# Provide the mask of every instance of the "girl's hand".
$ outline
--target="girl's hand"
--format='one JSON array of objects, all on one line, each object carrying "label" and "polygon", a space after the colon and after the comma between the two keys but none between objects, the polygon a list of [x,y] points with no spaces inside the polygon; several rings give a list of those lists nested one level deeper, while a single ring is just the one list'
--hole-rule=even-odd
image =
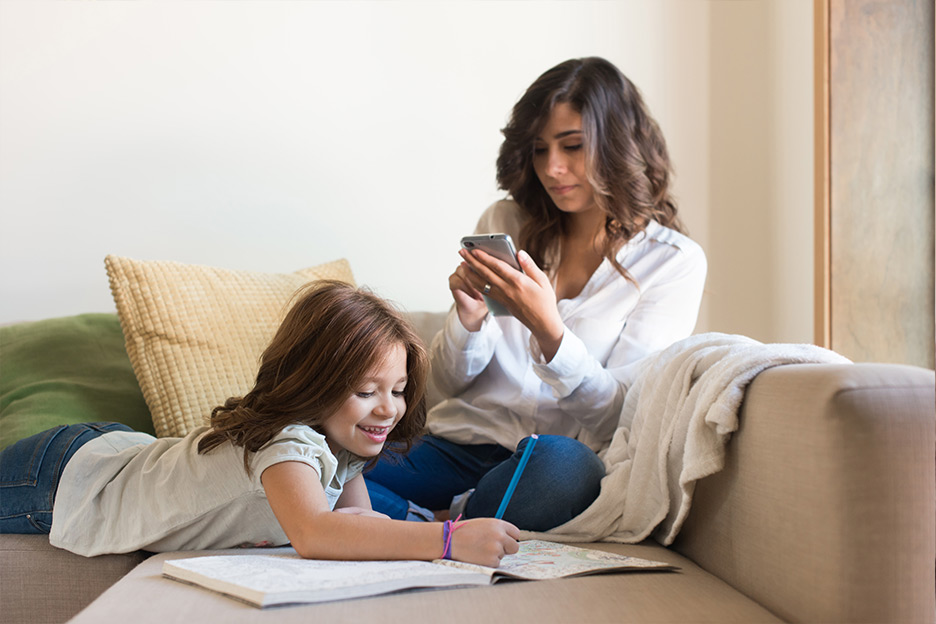
[{"label": "girl's hand", "polygon": [[449,286],[456,304],[456,311],[463,327],[467,330],[473,332],[479,330],[488,311],[480,291],[474,287],[468,277],[472,270],[464,263],[463,262],[449,278]]},{"label": "girl's hand", "polygon": [[533,261],[525,251],[519,251],[517,257],[523,272],[517,271],[506,263],[480,250],[467,251],[461,249],[460,254],[464,260],[462,278],[480,296],[480,291],[487,285],[491,286],[488,295],[506,306],[513,315],[529,329],[538,343],[546,361],[550,361],[558,350],[564,331],[563,323],[558,311],[556,296],[548,277]]},{"label": "girl's hand", "polygon": [[512,524],[502,520],[490,518],[477,518],[458,523],[456,531],[452,534],[451,557],[457,560],[490,567],[498,567],[501,559],[504,555],[517,553],[519,549],[518,540],[520,536],[519,529]]}]

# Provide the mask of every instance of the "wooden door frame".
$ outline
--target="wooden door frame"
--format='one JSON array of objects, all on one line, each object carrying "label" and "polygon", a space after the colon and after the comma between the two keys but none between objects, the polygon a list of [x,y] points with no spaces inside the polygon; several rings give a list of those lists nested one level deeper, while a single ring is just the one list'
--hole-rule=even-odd
[{"label": "wooden door frame", "polygon": [[830,221],[831,217],[830,168],[830,65],[829,0],[814,0],[814,135],[815,139],[814,154],[814,199],[815,205],[814,222],[814,344],[831,349],[831,278]]}]

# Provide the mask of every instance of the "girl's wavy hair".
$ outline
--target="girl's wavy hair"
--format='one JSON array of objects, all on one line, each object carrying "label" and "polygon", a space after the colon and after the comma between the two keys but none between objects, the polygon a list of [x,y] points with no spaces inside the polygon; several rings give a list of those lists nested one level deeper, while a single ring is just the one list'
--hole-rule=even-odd
[{"label": "girl's wavy hair", "polygon": [[587,179],[593,188],[596,204],[606,214],[604,247],[600,250],[626,279],[633,280],[615,258],[617,250],[646,227],[648,220],[653,219],[665,226],[684,232],[670,188],[672,169],[663,135],[654,119],[650,115],[637,88],[609,61],[596,57],[568,60],[543,73],[527,90],[514,107],[507,126],[502,130],[504,138],[497,161],[497,182],[521,207],[528,217],[520,234],[520,244],[541,267],[548,268],[545,263],[546,252],[563,231],[563,214],[555,205],[537,177],[533,167],[534,141],[546,124],[555,104],[567,103],[581,115]]},{"label": "girl's wavy hair", "polygon": [[249,472],[249,454],[258,451],[287,425],[304,424],[324,434],[321,427],[360,386],[366,374],[379,364],[394,345],[402,345],[406,353],[407,381],[404,392],[407,411],[390,433],[385,449],[392,443],[395,452],[409,449],[417,436],[422,433],[426,419],[425,392],[429,361],[424,345],[409,323],[386,301],[370,292],[338,281],[322,280],[309,284],[296,294],[294,303],[262,356],[254,387],[244,397],[232,397],[212,411],[209,431],[198,443],[198,453],[205,453],[228,441],[243,448],[245,469]]}]

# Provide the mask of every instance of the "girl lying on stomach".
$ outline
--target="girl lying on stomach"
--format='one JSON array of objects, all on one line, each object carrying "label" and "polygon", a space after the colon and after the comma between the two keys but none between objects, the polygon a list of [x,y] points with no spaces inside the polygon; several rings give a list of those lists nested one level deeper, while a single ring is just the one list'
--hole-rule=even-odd
[{"label": "girl lying on stomach", "polygon": [[326,559],[433,559],[444,557],[491,566],[518,550],[519,531],[512,524],[491,518],[478,518],[459,523],[415,523],[393,520],[373,511],[362,476],[366,462],[379,457],[388,441],[408,449],[425,424],[425,385],[428,368],[427,352],[411,327],[385,300],[341,282],[323,281],[311,284],[299,296],[264,353],[254,388],[243,397],[230,398],[212,411],[210,426],[195,429],[184,437],[156,439],[117,423],[94,423],[56,427],[13,444],[0,453],[0,533],[49,533],[51,544],[85,556],[145,550],[156,552],[291,544],[302,557]]}]

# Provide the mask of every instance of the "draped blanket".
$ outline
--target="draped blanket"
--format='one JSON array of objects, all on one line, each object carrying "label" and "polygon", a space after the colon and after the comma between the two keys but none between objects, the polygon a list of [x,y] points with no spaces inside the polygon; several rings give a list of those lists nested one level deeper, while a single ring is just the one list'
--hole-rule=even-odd
[{"label": "draped blanket", "polygon": [[743,336],[712,333],[692,336],[646,358],[636,379],[627,392],[618,427],[608,447],[601,452],[606,471],[599,498],[582,513],[568,522],[545,533],[524,532],[524,539],[535,537],[568,542],[607,541],[631,543],[640,541],[651,535],[665,545],[672,544],[689,511],[696,481],[723,469],[726,443],[738,426],[738,413],[746,385],[761,371],[774,366],[798,363],[850,363],[847,359],[831,351],[811,345],[795,344],[765,344]]}]

